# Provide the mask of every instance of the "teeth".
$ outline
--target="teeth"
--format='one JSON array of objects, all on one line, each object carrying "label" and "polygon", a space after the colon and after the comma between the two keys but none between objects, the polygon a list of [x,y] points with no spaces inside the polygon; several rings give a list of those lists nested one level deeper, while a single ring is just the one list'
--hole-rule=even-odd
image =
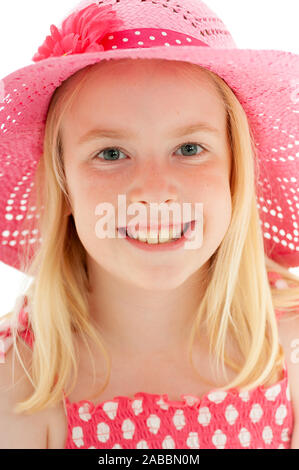
[{"label": "teeth", "polygon": [[[151,244],[166,243],[172,240],[178,239],[182,237],[182,232],[180,228],[172,228],[168,229],[162,229],[158,232],[150,237],[148,236],[146,231],[139,230],[138,234],[135,235],[128,230],[127,231],[129,237],[144,242]],[[185,224],[183,231],[184,233],[189,226],[189,224]],[[149,234],[150,236],[150,231]]]},{"label": "teeth", "polygon": [[170,240],[174,239],[178,239],[181,238],[182,232],[183,231],[179,228],[174,228],[176,229],[161,229],[161,231],[159,233],[159,243],[165,243]]}]

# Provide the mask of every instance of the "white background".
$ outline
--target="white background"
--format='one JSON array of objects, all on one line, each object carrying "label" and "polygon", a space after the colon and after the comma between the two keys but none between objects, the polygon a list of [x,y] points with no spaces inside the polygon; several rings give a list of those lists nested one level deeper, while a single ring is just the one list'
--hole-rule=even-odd
[{"label": "white background", "polygon": [[[299,29],[298,24],[299,0],[252,0],[248,1],[232,0],[206,0],[206,4],[215,11],[227,26],[239,48],[258,49],[277,49],[299,54]],[[25,0],[14,0],[10,2],[0,1],[0,16],[1,20],[0,37],[0,79],[21,67],[32,64],[31,59],[50,31],[50,24],[59,25],[66,14],[79,3],[73,0]],[[13,307],[17,289],[19,291],[21,281],[30,282],[30,279],[14,269],[0,262],[0,291],[1,297],[0,316],[6,313]],[[291,270],[299,275],[299,267]],[[183,4],[184,0],[176,2]]]}]

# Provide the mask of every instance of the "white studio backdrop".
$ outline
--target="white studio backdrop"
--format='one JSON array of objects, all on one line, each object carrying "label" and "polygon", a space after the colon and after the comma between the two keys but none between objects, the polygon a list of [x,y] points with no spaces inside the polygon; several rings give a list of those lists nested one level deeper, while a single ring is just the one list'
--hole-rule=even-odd
[{"label": "white studio backdrop", "polygon": [[[211,9],[215,11],[228,27],[239,48],[256,49],[273,49],[299,53],[299,30],[298,26],[299,0],[262,0],[242,0],[206,0],[205,2]],[[0,11],[1,24],[0,33],[0,79],[18,69],[31,64],[31,59],[50,31],[50,24],[60,25],[62,18],[81,2],[73,0],[51,0],[46,1],[34,0],[15,0],[11,2],[0,2]],[[0,292],[1,296],[0,317],[14,307],[16,292],[20,293],[20,287],[24,288],[32,280],[18,271],[0,262]],[[299,267],[289,270],[299,276]],[[181,0],[182,5],[185,0]]]}]

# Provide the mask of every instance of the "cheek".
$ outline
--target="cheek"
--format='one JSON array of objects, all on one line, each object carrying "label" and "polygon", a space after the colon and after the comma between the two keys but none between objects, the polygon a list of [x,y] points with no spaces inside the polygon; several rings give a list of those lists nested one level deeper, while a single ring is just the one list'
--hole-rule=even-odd
[{"label": "cheek", "polygon": [[230,190],[229,186],[224,185],[222,188],[218,186],[215,190],[213,194],[209,199],[207,206],[210,207],[210,212],[212,220],[213,219],[223,226],[224,225],[226,226],[230,222],[232,210],[232,204]]},{"label": "cheek", "polygon": [[208,237],[220,241],[224,236],[230,223],[232,212],[232,205],[230,187],[228,178],[223,175],[223,173],[206,174],[201,180],[197,182],[197,190],[193,191],[192,200],[203,204],[203,219],[204,223],[203,232],[204,234],[208,232]]},{"label": "cheek", "polygon": [[229,178],[226,172],[221,167],[211,170],[198,172],[193,175],[192,181],[189,181],[188,187],[191,191],[192,199],[207,204],[211,208],[215,206],[224,209],[226,208],[227,204],[231,205],[231,198]]},{"label": "cheek", "polygon": [[77,169],[69,169],[67,179],[73,203],[74,211],[84,211],[88,212],[90,216],[94,217],[94,212],[97,205],[104,202],[107,202],[112,204],[117,203],[117,194],[119,191],[119,185],[116,178],[110,175],[105,174],[101,177],[89,168],[79,166]]},{"label": "cheek", "polygon": [[99,169],[91,167],[83,168],[83,169],[79,178],[81,181],[81,186],[84,193],[88,196],[89,200],[94,201],[102,202],[106,201],[108,202],[117,204],[117,197],[119,193],[123,194],[122,188],[126,187],[126,183],[125,179],[121,175],[119,170],[114,172],[110,170],[111,171],[99,171]]},{"label": "cheek", "polygon": [[[100,218],[105,219],[106,223],[116,224],[114,213],[116,213],[118,190],[116,182],[113,183],[111,178],[95,176],[92,172],[82,169],[81,173],[77,168],[76,170],[68,174],[72,200],[73,202],[73,216],[78,236],[87,251],[92,250],[101,242],[101,246],[106,243],[111,243],[109,239],[103,240],[97,235],[98,222]],[[106,230],[106,226],[103,228]]]},{"label": "cheek", "polygon": [[230,189],[229,184],[222,182],[222,186],[221,184],[214,188],[213,194],[211,194],[208,201],[206,205],[206,212],[204,209],[204,220],[206,220],[207,227],[209,231],[209,235],[217,247],[221,243],[229,227],[231,221],[232,211],[232,205]]}]

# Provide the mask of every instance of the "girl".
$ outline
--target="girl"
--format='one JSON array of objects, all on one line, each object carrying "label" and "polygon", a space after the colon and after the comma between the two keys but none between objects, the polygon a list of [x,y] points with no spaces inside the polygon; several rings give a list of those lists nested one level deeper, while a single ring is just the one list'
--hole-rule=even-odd
[{"label": "girl", "polygon": [[[71,12],[59,28],[52,25],[50,34],[33,59],[35,63],[3,79],[4,94],[0,111],[1,125],[1,260],[33,277],[33,282],[17,300],[14,311],[4,317],[1,324],[2,365],[0,401],[0,448],[148,448],[152,449],[185,448],[299,448],[299,365],[297,360],[299,279],[287,269],[299,265],[297,196],[298,186],[298,117],[292,79],[299,75],[298,56],[280,51],[239,51],[223,22],[200,0],[187,0],[180,6],[157,2],[124,1],[84,2]],[[169,226],[177,224],[165,237],[159,222],[149,234],[151,208],[157,203],[192,207],[183,224],[170,220]],[[140,223],[133,234],[129,210],[136,201],[148,220],[143,231]],[[202,228],[202,243],[188,250],[186,240]],[[103,207],[109,208],[106,220],[110,233],[96,227]],[[196,209],[198,202],[204,207],[202,219]],[[119,206],[119,196],[125,196],[125,208]]]}]

